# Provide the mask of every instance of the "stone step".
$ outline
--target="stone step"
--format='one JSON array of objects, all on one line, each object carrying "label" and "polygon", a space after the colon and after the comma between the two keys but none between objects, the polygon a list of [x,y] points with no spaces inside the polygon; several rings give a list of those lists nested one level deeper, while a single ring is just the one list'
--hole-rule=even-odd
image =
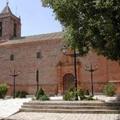
[{"label": "stone step", "polygon": [[99,114],[98,113],[105,114],[109,113],[107,114],[113,114],[111,113],[116,114],[120,113],[120,110],[115,110],[101,109],[37,109],[25,108],[21,108],[20,112],[42,112],[57,113],[95,113]]},{"label": "stone step", "polygon": [[37,105],[31,104],[33,105],[28,104],[30,105],[26,104],[28,105],[23,105],[22,108],[31,108],[35,109],[33,108],[38,109],[44,109],[42,108],[51,109],[62,109],[60,108],[65,109],[113,109],[120,110],[120,106],[104,106],[106,105],[102,106],[98,106],[86,105],[75,106],[77,105],[72,106],[74,105]]},{"label": "stone step", "polygon": [[101,102],[91,101],[93,102],[87,101],[83,101],[85,102],[80,101],[82,102],[76,101],[66,101],[62,102],[56,101],[55,102],[51,101],[32,101],[28,103],[24,103],[24,105],[54,105],[61,106],[65,105],[78,106],[82,106],[82,105],[86,106],[90,105],[88,106],[120,106],[120,103],[115,102],[113,103],[114,102],[109,103]]},{"label": "stone step", "polygon": [[87,104],[92,105],[103,105],[106,103],[102,102],[94,102],[96,103],[92,102],[78,102],[74,101],[76,102],[71,101],[69,102],[70,101],[60,102],[55,102],[51,101],[53,102],[46,101],[42,102],[44,101],[32,101],[28,103],[23,103],[29,105],[29,104],[32,105],[32,104],[37,105],[89,105]]},{"label": "stone step", "polygon": [[25,112],[47,112],[64,113],[108,113],[106,112],[111,113],[120,113],[120,103],[118,102],[111,103],[107,103],[99,101],[32,101],[28,103],[24,103],[21,109],[20,110],[20,111]]}]

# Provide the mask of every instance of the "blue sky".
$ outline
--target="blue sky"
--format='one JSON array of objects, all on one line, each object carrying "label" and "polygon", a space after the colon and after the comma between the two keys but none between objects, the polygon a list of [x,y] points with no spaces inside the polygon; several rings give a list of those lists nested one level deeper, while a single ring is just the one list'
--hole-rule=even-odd
[{"label": "blue sky", "polygon": [[[51,9],[46,8],[42,7],[42,5],[41,0],[9,0],[9,5],[13,13],[18,16],[21,16],[22,30],[22,36],[26,36],[39,34],[46,33],[62,31],[62,28],[59,22],[60,21],[55,20],[55,16],[52,11]],[[0,0],[0,11],[5,7],[6,3],[7,0]]]}]

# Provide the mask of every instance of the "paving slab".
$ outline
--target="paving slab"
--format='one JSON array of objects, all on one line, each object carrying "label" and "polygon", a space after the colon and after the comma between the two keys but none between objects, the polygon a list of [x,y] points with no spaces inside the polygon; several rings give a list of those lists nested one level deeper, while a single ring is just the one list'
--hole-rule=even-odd
[{"label": "paving slab", "polygon": [[74,113],[75,114],[61,113],[41,113],[25,112],[22,112],[18,113],[3,120],[120,120],[120,115],[118,114],[80,114],[82,113],[78,114]]},{"label": "paving slab", "polygon": [[31,101],[31,98],[23,99],[25,98],[21,99],[17,98],[15,99],[10,99],[4,100],[0,100],[0,117],[1,119],[9,116],[17,112],[18,112],[21,107],[21,104],[22,106],[24,102],[28,102]]},{"label": "paving slab", "polygon": [[[108,115],[110,114],[105,115],[107,114],[93,114],[95,115],[89,114],[77,114],[77,113],[71,116],[70,114],[60,113],[62,114],[52,113],[27,113],[21,112],[23,113],[19,113],[10,117],[11,119],[11,117],[15,117],[16,120],[18,119],[19,120],[35,120],[33,119],[38,120],[36,119],[43,120],[52,120],[50,119],[57,120],[68,120],[70,117],[70,120],[72,120],[73,117],[73,120],[97,120],[95,119],[99,120],[100,117],[100,120],[120,120],[120,115],[114,114]],[[0,98],[0,120],[3,118],[5,118],[15,113],[20,109],[21,105],[25,102],[31,101],[31,99],[15,99],[1,100]],[[117,98],[115,97],[107,97],[103,95],[98,95],[94,97],[96,98],[94,99],[101,100],[98,102],[102,101],[106,101],[106,102],[115,100]],[[62,96],[53,96],[55,97],[51,97],[51,102],[55,103],[59,103],[58,104],[62,102],[64,103],[66,101],[62,101]],[[83,104],[85,102],[84,100]],[[91,102],[90,100],[89,104]],[[79,100],[78,103],[79,105]],[[17,116],[18,114],[18,118]],[[77,104],[77,101],[76,102]],[[96,102],[97,104],[97,101]],[[36,118],[37,117],[39,118]]]}]

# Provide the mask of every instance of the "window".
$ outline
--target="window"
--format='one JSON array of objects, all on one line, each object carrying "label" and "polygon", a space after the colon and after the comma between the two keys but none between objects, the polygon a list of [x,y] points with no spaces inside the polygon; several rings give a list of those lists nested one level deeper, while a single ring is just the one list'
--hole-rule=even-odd
[{"label": "window", "polygon": [[41,57],[41,52],[37,52],[36,55],[36,56],[39,60]]},{"label": "window", "polygon": [[17,28],[17,24],[15,22],[14,27],[14,37],[18,36],[17,35],[16,33],[18,32],[16,32]]},{"label": "window", "polygon": [[0,22],[0,38],[2,35],[2,22]]},{"label": "window", "polygon": [[10,61],[14,61],[14,55],[12,53],[10,56]]}]

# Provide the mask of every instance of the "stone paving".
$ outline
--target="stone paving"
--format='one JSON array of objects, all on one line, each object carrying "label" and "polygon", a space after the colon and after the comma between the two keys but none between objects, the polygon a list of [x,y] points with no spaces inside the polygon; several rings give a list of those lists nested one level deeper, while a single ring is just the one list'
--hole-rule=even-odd
[{"label": "stone paving", "polygon": [[25,102],[31,101],[31,98],[23,99],[15,98],[17,99],[10,99],[4,100],[0,99],[0,119],[3,118],[7,117],[17,112],[18,112],[21,107],[21,105]]},{"label": "stone paving", "polygon": [[[26,102],[31,100],[29,99],[26,100],[22,99],[10,99],[8,100],[0,100],[0,120],[120,120],[120,113],[119,115],[117,114],[85,114],[81,113],[81,114],[76,113],[72,114],[68,113],[42,113],[26,112],[21,112],[14,115],[13,115],[12,114],[19,110],[19,109],[23,102]],[[102,101],[106,101],[107,102],[115,99],[115,97],[113,97],[111,98],[100,95],[96,96],[95,95],[96,99],[98,99]],[[62,98],[61,96],[59,97],[58,96],[51,98],[52,101],[50,102],[55,102],[57,100],[58,103],[61,102]],[[7,119],[2,119],[2,118],[6,118]],[[8,115],[12,115],[11,117]]]},{"label": "stone paving", "polygon": [[24,113],[26,112],[21,112],[17,114],[10,117],[8,118],[10,119],[4,119],[7,120],[120,120],[120,115],[116,114],[70,114],[66,113],[68,114],[62,113],[36,113],[30,112]]}]

